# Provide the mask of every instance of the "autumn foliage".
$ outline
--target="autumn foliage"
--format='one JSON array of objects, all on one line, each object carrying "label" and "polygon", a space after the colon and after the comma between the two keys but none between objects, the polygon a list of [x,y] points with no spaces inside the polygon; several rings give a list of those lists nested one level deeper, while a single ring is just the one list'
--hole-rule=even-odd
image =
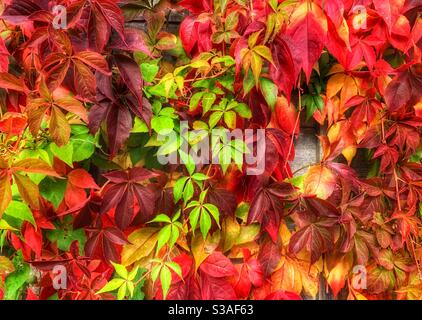
[{"label": "autumn foliage", "polygon": [[[13,299],[313,299],[320,297],[343,299],[422,299],[422,147],[420,141],[422,122],[422,2],[418,0],[190,0],[175,1],[97,0],[2,0],[0,8],[0,298]],[[250,166],[232,143],[225,146],[233,157],[230,164],[182,162],[163,166],[156,158],[176,152],[183,161],[191,157],[180,149],[183,142],[194,148],[205,136],[190,134],[185,141],[166,142],[159,139],[158,132],[182,132],[180,121],[186,121],[189,127],[206,133],[216,128],[239,129],[265,129],[264,170],[258,175],[246,174]],[[289,167],[295,156],[295,145],[303,123],[314,121],[320,128],[321,161],[295,172]],[[167,19],[170,10],[184,14],[177,35],[167,32]],[[65,11],[66,28],[57,28],[57,4]],[[146,20],[142,28],[132,22],[140,18]]]}]

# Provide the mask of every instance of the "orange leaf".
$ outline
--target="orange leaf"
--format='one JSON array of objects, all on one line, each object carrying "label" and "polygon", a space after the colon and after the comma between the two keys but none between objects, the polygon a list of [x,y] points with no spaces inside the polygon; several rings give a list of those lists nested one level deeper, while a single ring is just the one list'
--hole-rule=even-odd
[{"label": "orange leaf", "polygon": [[315,195],[322,199],[327,199],[333,192],[335,188],[336,184],[336,179],[335,175],[331,171],[331,170],[321,165],[317,165],[310,168],[307,173],[304,180],[304,189],[305,193],[311,195]]},{"label": "orange leaf", "polygon": [[18,135],[22,134],[26,126],[27,122],[27,117],[23,114],[12,112],[6,112],[0,121],[0,131],[13,135]]}]

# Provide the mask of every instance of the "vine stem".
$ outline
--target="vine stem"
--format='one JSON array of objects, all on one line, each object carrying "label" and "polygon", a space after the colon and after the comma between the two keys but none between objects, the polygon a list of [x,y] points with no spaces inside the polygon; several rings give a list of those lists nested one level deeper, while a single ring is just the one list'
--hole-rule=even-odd
[{"label": "vine stem", "polygon": [[396,169],[395,167],[393,170],[393,173],[395,181],[395,187],[396,191],[397,203],[399,211],[401,211],[400,194],[399,190],[398,179]]},{"label": "vine stem", "polygon": [[293,175],[294,177],[294,175],[302,170],[303,170],[309,167],[318,165],[320,163],[311,163],[313,164],[308,164],[299,168],[292,173]]},{"label": "vine stem", "polygon": [[150,274],[150,273],[149,269],[144,275],[142,275],[140,279],[134,283],[134,286],[136,286],[141,282],[142,282],[143,279],[147,277],[146,276]]},{"label": "vine stem", "polygon": [[183,81],[188,82],[192,82],[202,80],[210,79],[218,77],[221,75],[222,75],[227,72],[228,69],[224,69],[224,70],[218,72],[213,75],[209,76],[200,77],[198,78],[186,79]]}]

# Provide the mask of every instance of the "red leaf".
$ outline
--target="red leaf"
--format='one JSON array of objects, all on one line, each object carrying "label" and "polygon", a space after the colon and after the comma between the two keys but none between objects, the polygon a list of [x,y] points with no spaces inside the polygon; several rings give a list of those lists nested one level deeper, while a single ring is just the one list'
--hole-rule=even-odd
[{"label": "red leaf", "polygon": [[111,75],[107,62],[102,55],[96,52],[90,51],[81,51],[83,52],[79,52],[73,57],[80,60],[85,64],[97,70],[106,75]]},{"label": "red leaf", "polygon": [[22,233],[25,240],[25,245],[31,248],[35,253],[36,258],[39,258],[41,255],[43,238],[42,237],[41,230],[35,230],[35,228],[30,224],[25,222]]},{"label": "red leaf", "polygon": [[6,72],[8,71],[9,63],[9,53],[6,47],[2,38],[0,38],[0,72]]},{"label": "red leaf", "polygon": [[389,108],[390,112],[395,112],[409,105],[416,104],[420,98],[420,93],[422,90],[422,69],[421,64],[412,67],[402,72],[387,86],[385,94],[386,103]]},{"label": "red leaf", "polygon": [[206,274],[202,274],[200,278],[201,299],[206,300],[233,300],[237,299],[235,292],[233,288],[227,280],[223,278],[218,278],[212,277]]},{"label": "red leaf", "polygon": [[266,300],[302,300],[302,298],[298,295],[295,293],[286,291],[278,290],[268,295],[265,299]]},{"label": "red leaf", "polygon": [[259,252],[258,256],[258,260],[262,266],[263,271],[265,276],[268,277],[275,270],[279,263],[281,258],[281,245],[278,243],[274,243],[269,237],[265,237],[261,243]]},{"label": "red leaf", "polygon": [[232,276],[236,274],[236,270],[231,261],[219,251],[215,251],[209,256],[207,258],[200,266],[200,270],[205,273],[212,277],[218,278]]},{"label": "red leaf", "polygon": [[284,39],[280,36],[276,37],[270,47],[272,54],[274,64],[270,64],[270,75],[272,79],[284,93],[290,102],[291,92],[295,84],[295,68],[293,58],[289,47]]},{"label": "red leaf", "polygon": [[7,133],[11,135],[18,135],[22,134],[27,124],[27,118],[24,114],[8,112],[8,113],[4,114],[0,121],[0,131]]},{"label": "red leaf", "polygon": [[88,189],[99,189],[98,185],[95,182],[91,175],[83,169],[76,169],[71,171],[68,175],[68,179],[71,184],[79,188]]},{"label": "red leaf", "polygon": [[302,3],[295,11],[292,18],[292,22],[288,27],[286,34],[290,37],[288,42],[295,65],[295,75],[294,79],[296,79],[302,68],[309,83],[311,73],[314,65],[319,58],[326,42],[327,28],[326,18],[319,7],[315,4]]},{"label": "red leaf", "polygon": [[120,37],[112,39],[111,43],[110,43],[109,47],[113,49],[117,49],[127,51],[135,51],[133,52],[139,51],[144,53],[148,55],[148,56],[152,56],[152,54],[146,43],[144,34],[141,30],[130,28],[125,28],[124,33],[124,41]]}]

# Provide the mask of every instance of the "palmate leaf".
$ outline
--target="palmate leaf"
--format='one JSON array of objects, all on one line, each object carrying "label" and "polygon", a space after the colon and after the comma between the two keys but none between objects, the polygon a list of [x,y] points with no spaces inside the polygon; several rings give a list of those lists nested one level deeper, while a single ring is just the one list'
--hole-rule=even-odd
[{"label": "palmate leaf", "polygon": [[21,196],[32,208],[36,209],[39,207],[39,203],[38,194],[39,196],[38,186],[28,177],[24,174],[31,173],[37,173],[54,177],[60,177],[45,161],[40,159],[30,158],[14,161],[11,166],[1,158],[0,167],[1,167],[0,174],[0,190],[2,191],[0,195],[0,218],[12,200],[12,186],[11,175],[15,183],[16,183]]},{"label": "palmate leaf", "polygon": [[[103,74],[96,73],[96,77],[98,85],[97,90],[97,97],[98,103],[91,108],[89,115],[89,124],[90,130],[93,134],[98,131],[102,122],[106,121],[108,144],[111,156],[115,156],[118,151],[129,136],[132,130],[133,122],[133,115],[143,120],[149,130],[151,127],[152,109],[150,103],[142,94],[143,81],[141,77],[140,68],[134,60],[124,55],[116,55],[114,61],[120,72],[119,78],[114,79]],[[122,92],[114,92],[113,87],[113,81],[121,81],[127,86],[120,86]]]},{"label": "palmate leaf", "polygon": [[[89,51],[82,51],[74,54],[70,45],[66,45],[65,52],[54,52],[46,57],[42,72],[49,90],[52,92],[61,85],[70,70],[73,70],[73,75],[74,85],[77,90],[80,97],[88,101],[95,101],[96,84],[95,77],[91,69],[94,69],[99,72],[109,76],[111,75],[107,62],[102,55],[97,52]],[[62,39],[64,39],[66,43],[71,43],[67,35],[64,33]]]},{"label": "palmate leaf", "polygon": [[125,245],[127,241],[126,237],[122,231],[117,228],[113,227],[109,227],[103,228],[101,223],[97,222],[94,229],[91,230],[90,235],[85,245],[85,254],[90,257],[99,257],[109,262],[116,262],[120,260],[117,252],[116,245]]},{"label": "palmate leaf", "polygon": [[295,80],[302,69],[305,73],[307,79],[309,82],[312,70],[315,63],[319,58],[326,42],[327,24],[325,16],[322,12],[320,7],[314,3],[310,5],[303,3],[294,11],[294,14],[291,19],[291,22],[286,33],[289,37],[288,45],[291,51],[295,68]]},{"label": "palmate leaf", "polygon": [[37,136],[46,113],[50,112],[49,129],[52,137],[58,146],[62,146],[69,141],[71,130],[70,126],[64,112],[69,112],[79,116],[82,120],[86,122],[88,121],[87,112],[82,103],[69,95],[62,95],[59,97],[53,99],[49,90],[43,80],[39,85],[40,97],[29,100],[27,114],[28,112],[28,125],[33,136]]},{"label": "palmate leaf", "polygon": [[296,254],[304,248],[311,254],[311,264],[315,263],[323,253],[330,251],[334,245],[334,228],[338,221],[339,215],[340,215],[337,209],[327,201],[317,198],[309,197],[304,199],[305,201],[308,211],[298,213],[300,222],[303,226],[300,230],[293,234],[289,242],[289,251]]},{"label": "palmate leaf", "polygon": [[136,200],[139,206],[139,211],[142,217],[146,220],[151,216],[155,207],[156,192],[151,187],[142,185],[143,182],[153,178],[158,177],[158,174],[143,168],[134,168],[127,171],[116,171],[103,175],[113,183],[111,187],[105,192],[104,197],[103,204],[101,208],[101,213],[107,213],[110,209],[115,208],[115,219],[117,226],[123,230],[129,226],[133,220],[137,212],[134,211],[134,201]]},{"label": "palmate leaf", "polygon": [[86,30],[89,30],[88,35],[89,40],[92,45],[92,48],[101,52],[104,48],[110,37],[112,27],[123,40],[124,38],[124,16],[114,0],[107,0],[101,1],[97,0],[93,1],[83,0],[79,0],[72,3],[67,9],[68,13],[70,17],[69,22],[69,27],[72,27],[81,22],[83,14],[86,14],[91,19],[82,20]]}]

